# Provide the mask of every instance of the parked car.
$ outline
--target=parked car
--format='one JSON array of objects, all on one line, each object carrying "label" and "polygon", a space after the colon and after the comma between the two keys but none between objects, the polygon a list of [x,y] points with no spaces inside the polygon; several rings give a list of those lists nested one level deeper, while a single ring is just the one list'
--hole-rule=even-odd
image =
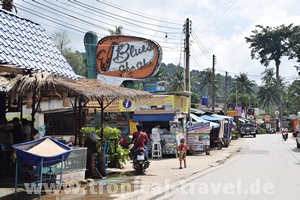
[{"label": "parked car", "polygon": [[296,142],[297,148],[300,148],[300,135],[299,131],[296,138]]},{"label": "parked car", "polygon": [[292,135],[293,137],[297,137],[297,134],[300,133],[300,132],[296,131],[297,132],[293,132]]},{"label": "parked car", "polygon": [[241,137],[245,136],[246,135],[253,135],[251,136],[256,137],[256,128],[255,124],[249,123],[244,123],[246,124],[242,124],[241,129]]}]

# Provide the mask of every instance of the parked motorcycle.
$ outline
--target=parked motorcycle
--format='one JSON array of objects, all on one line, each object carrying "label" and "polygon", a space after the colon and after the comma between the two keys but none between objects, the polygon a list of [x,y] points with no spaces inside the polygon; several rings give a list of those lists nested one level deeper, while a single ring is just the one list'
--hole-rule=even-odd
[{"label": "parked motorcycle", "polygon": [[146,156],[145,154],[146,154],[144,150],[144,148],[140,147],[135,151],[135,152],[133,160],[133,167],[136,171],[138,175],[140,175],[144,174],[145,170],[149,167],[150,162],[146,160]]},{"label": "parked motorcycle", "polygon": [[222,138],[217,138],[217,139],[213,141],[213,145],[211,146],[216,147],[217,147],[219,151],[220,150],[221,150],[224,145]]}]

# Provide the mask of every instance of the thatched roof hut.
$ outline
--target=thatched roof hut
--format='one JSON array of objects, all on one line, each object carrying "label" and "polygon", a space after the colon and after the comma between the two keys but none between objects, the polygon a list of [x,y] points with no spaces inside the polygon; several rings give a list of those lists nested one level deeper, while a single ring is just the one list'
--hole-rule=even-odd
[{"label": "thatched roof hut", "polygon": [[80,95],[86,100],[96,100],[101,99],[108,100],[117,98],[124,99],[132,99],[134,100],[142,98],[151,98],[152,94],[147,92],[116,86],[106,84],[96,79],[79,78],[78,80],[75,80],[62,77],[59,77],[49,73],[37,73],[32,77],[19,75],[15,75],[6,73],[0,73],[0,85],[4,90],[8,92],[14,89],[16,89],[19,94],[25,95],[29,91],[35,90],[37,92],[37,96],[44,96],[61,97],[64,92],[68,92],[70,96]]},{"label": "thatched roof hut", "polygon": [[[33,92],[32,105],[32,123],[34,123],[34,117],[43,98],[44,97],[62,98],[64,93],[68,93],[68,97],[75,97],[75,101],[71,103],[75,113],[74,118],[76,119],[77,111],[76,113],[77,108],[80,116],[81,114],[81,108],[90,101],[98,101],[102,116],[105,108],[116,99],[124,99],[137,100],[143,98],[151,98],[152,94],[147,92],[106,84],[96,79],[79,78],[78,80],[69,79],[64,77],[59,77],[49,73],[37,73],[33,76],[11,75],[0,73],[0,87],[4,88],[6,92],[10,92],[14,91],[24,97],[30,92]],[[81,141],[81,136],[78,132],[81,127],[81,124],[75,124],[76,129],[75,139],[79,134],[79,141]],[[101,118],[101,128],[103,123],[103,118]],[[103,129],[101,129],[101,136],[103,136]]]}]

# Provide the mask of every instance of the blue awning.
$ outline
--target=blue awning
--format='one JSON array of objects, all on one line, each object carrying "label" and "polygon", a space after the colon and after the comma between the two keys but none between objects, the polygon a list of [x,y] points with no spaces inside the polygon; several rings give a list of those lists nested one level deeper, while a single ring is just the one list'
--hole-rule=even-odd
[{"label": "blue awning", "polygon": [[225,120],[220,118],[219,118],[208,115],[203,115],[199,117],[209,121],[216,121]]},{"label": "blue awning", "polygon": [[132,121],[135,122],[142,122],[159,121],[173,121],[174,119],[174,114],[133,114]]},{"label": "blue awning", "polygon": [[196,115],[192,114],[191,115],[192,119],[198,122],[204,122],[202,123],[209,122],[210,122],[210,129],[217,128],[221,125],[220,124],[213,122],[211,122],[207,120],[201,118]]}]

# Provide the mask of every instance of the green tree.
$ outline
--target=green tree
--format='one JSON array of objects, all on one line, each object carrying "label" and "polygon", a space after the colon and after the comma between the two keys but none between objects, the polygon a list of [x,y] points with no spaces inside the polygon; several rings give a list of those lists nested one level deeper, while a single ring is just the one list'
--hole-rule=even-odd
[{"label": "green tree", "polygon": [[289,93],[288,91],[288,97],[293,104],[292,105],[291,111],[289,112],[294,113],[296,114],[299,110],[300,106],[300,84],[299,80],[294,81],[291,85],[288,86]]},{"label": "green tree", "polygon": [[239,96],[236,97],[240,103],[240,104],[245,111],[247,107],[249,108],[252,101],[254,101],[253,97],[252,99],[250,95],[255,94],[254,90],[251,88],[255,85],[254,81],[249,80],[247,74],[248,73],[240,73],[239,77],[235,75],[235,77],[231,86],[231,93],[234,93]]},{"label": "green tree", "polygon": [[200,98],[196,95],[198,94],[192,93],[191,98],[191,106],[192,108],[196,108],[199,106],[197,106],[200,102]]},{"label": "green tree", "polygon": [[158,71],[157,71],[155,75],[151,76],[149,79],[149,81],[164,81],[168,80],[168,76],[169,78],[168,74],[165,73],[164,69],[160,67]]},{"label": "green tree", "polygon": [[111,36],[116,35],[122,35],[123,34],[122,29],[123,29],[122,26],[115,26],[115,30],[108,30],[110,35],[113,35]]},{"label": "green tree", "polygon": [[[204,94],[208,96],[212,96],[213,83],[212,79],[213,75],[213,73],[212,69],[208,68],[203,71],[201,71],[198,77],[198,82],[200,90],[204,91]],[[214,85],[215,87],[215,92],[217,95],[219,88],[220,90],[221,84],[221,79],[219,74],[218,73],[215,77]]]},{"label": "green tree", "polygon": [[0,4],[3,10],[6,10],[11,12],[15,11],[17,14],[17,10],[16,7],[13,2],[13,0],[0,0],[1,3]]},{"label": "green tree", "polygon": [[169,82],[168,91],[182,91],[184,87],[184,75],[183,68],[179,68],[175,71],[175,75],[174,73],[173,77],[170,77]]},{"label": "green tree", "polygon": [[279,99],[278,93],[277,91],[276,80],[275,75],[274,68],[268,68],[260,75],[263,75],[261,79],[262,81],[262,85],[259,89],[257,96],[258,100],[259,98],[259,103],[264,109],[267,108],[268,113],[272,105],[276,105],[278,103]]},{"label": "green tree", "polygon": [[293,50],[298,50],[299,43],[299,39],[295,39],[295,35],[299,34],[299,27],[295,27],[291,24],[287,26],[283,25],[272,28],[273,27],[259,25],[255,26],[260,29],[258,30],[256,29],[252,31],[253,34],[248,37],[245,37],[247,43],[250,43],[251,53],[251,58],[260,60],[260,63],[264,66],[268,67],[271,61],[275,61],[276,72],[276,76],[277,84],[276,84],[279,97],[278,109],[280,113],[280,121],[282,118],[282,93],[280,84],[279,69],[281,62],[282,57],[286,56],[290,59],[294,58],[295,56],[300,55],[299,52],[294,54]]},{"label": "green tree", "polygon": [[297,110],[298,106],[295,106],[295,104],[292,98],[290,97],[293,95],[293,91],[291,86],[289,86],[284,88],[283,96],[283,100],[282,104],[283,108],[283,115],[287,116],[292,113],[297,113],[298,109]]},{"label": "green tree", "polygon": [[84,58],[80,52],[72,50],[72,48],[69,48],[67,45],[71,43],[71,41],[68,36],[67,32],[63,31],[64,32],[57,32],[52,35],[51,38],[53,42],[56,46],[61,52],[68,62],[73,69],[76,74],[81,75],[86,77],[87,75],[87,69],[86,62]]},{"label": "green tree", "polygon": [[86,62],[81,53],[77,51],[68,51],[63,53],[64,56],[67,60],[70,65],[73,69],[76,74],[87,77],[87,69]]}]

